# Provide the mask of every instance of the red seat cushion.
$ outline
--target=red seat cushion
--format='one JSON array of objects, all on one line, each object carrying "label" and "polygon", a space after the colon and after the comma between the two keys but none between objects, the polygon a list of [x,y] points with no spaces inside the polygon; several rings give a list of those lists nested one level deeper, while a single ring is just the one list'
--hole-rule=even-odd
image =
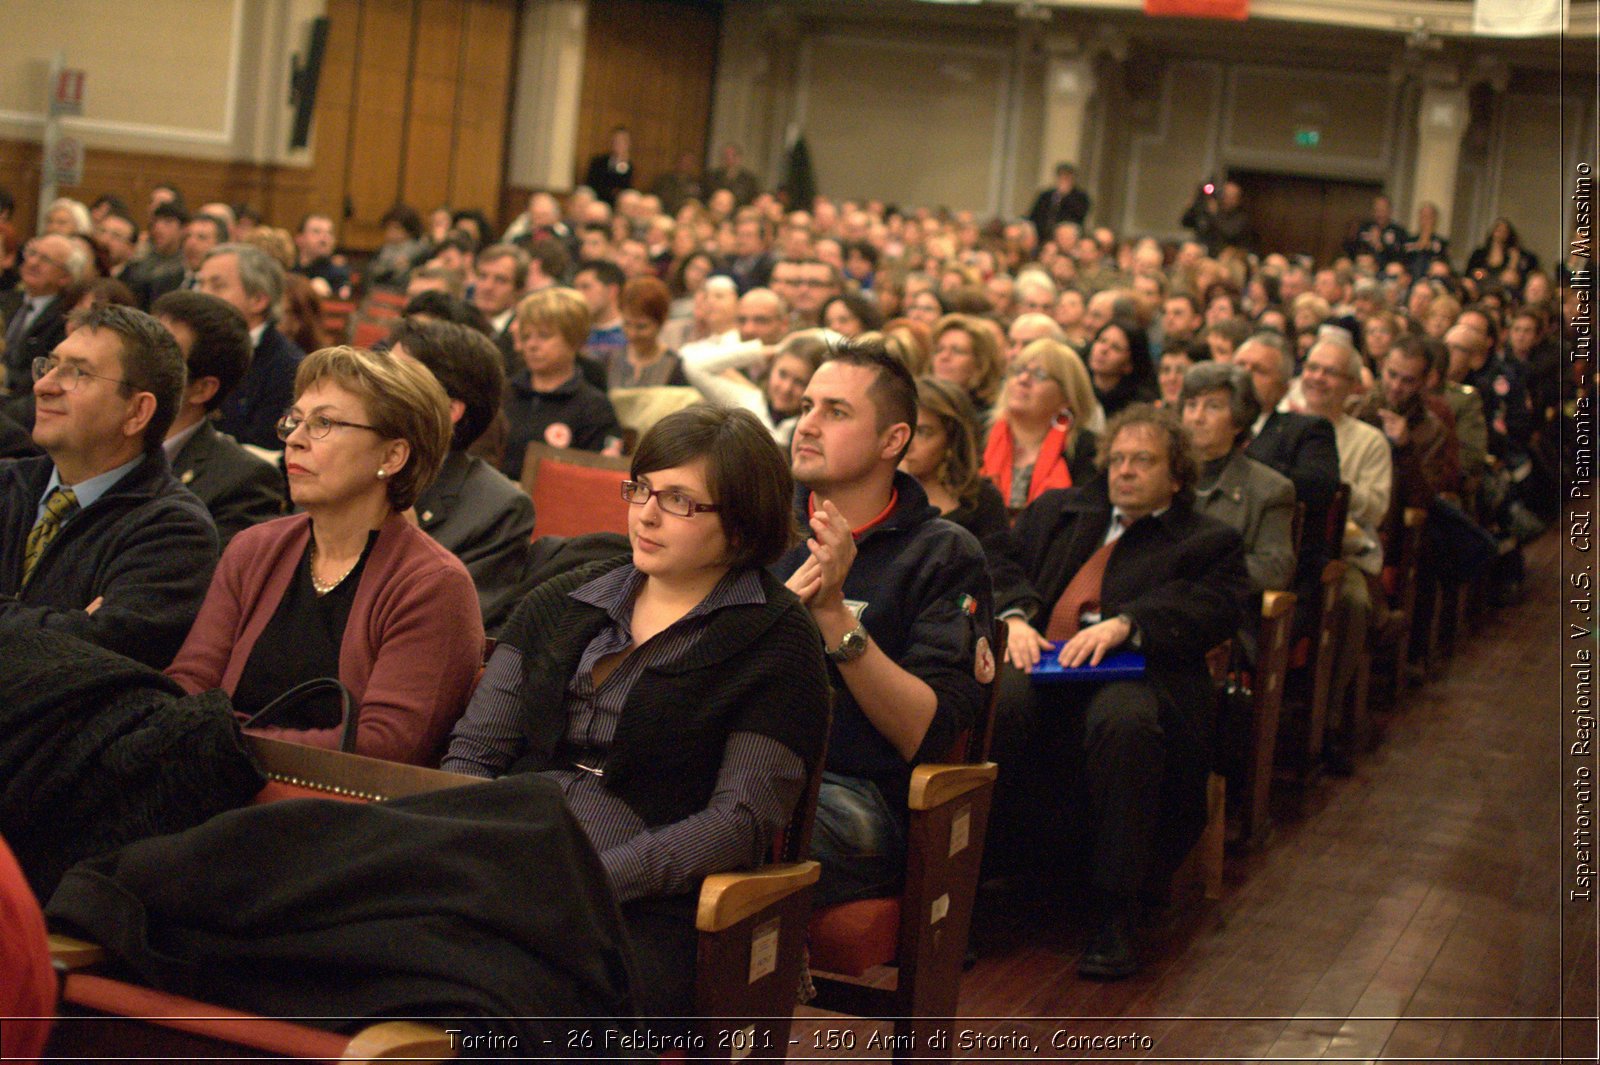
[{"label": "red seat cushion", "polygon": [[1398,591],[1400,575],[1398,566],[1386,566],[1382,569],[1381,582],[1385,595],[1392,600],[1396,595]]},{"label": "red seat cushion", "polygon": [[63,1000],[76,1006],[115,1016],[138,1018],[168,1028],[268,1052],[277,1056],[318,1060],[340,1060],[350,1040],[348,1036],[283,1021],[272,1020],[91,974],[71,973],[64,983]]},{"label": "red seat cushion", "polygon": [[1289,654],[1288,669],[1298,669],[1306,667],[1310,660],[1312,642],[1309,637],[1301,637],[1292,647]]},{"label": "red seat cushion", "polygon": [[540,464],[532,495],[536,519],[533,538],[547,535],[573,536],[599,532],[627,533],[627,503],[621,498],[619,485],[628,476],[623,471],[585,467],[545,458]]},{"label": "red seat cushion", "polygon": [[851,976],[859,976],[874,966],[887,964],[894,960],[898,941],[900,918],[900,898],[894,897],[863,900],[839,904],[814,913],[809,924],[810,967]]}]

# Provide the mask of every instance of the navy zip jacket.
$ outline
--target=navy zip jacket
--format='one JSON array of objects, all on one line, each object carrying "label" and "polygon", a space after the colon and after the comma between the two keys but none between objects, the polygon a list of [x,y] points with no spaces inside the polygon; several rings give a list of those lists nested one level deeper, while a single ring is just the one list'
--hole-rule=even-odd
[{"label": "navy zip jacket", "polygon": [[[993,601],[990,576],[980,544],[968,531],[940,517],[915,479],[897,471],[894,482],[898,500],[888,516],[857,539],[857,555],[842,589],[847,601],[866,604],[860,616],[870,636],[891,660],[929,685],[937,697],[936,712],[920,748],[909,764],[863,713],[834,665],[828,667],[835,693],[833,725],[825,765],[830,772],[873,780],[892,807],[903,812],[913,765],[946,759],[959,732],[971,723],[988,693],[975,674],[976,642],[992,631]],[[793,574],[810,554],[802,542],[771,567],[781,581]],[[802,486],[796,496],[797,519],[806,524],[810,491]]]},{"label": "navy zip jacket", "polygon": [[[218,538],[205,506],[171,476],[164,453],[157,448],[91,505],[72,514],[42,555],[28,585],[21,584],[26,542],[54,467],[49,457],[0,462],[0,629],[52,629],[68,633],[161,670],[171,662],[198,613],[218,559]],[[84,610],[98,596],[105,600],[92,616]]]}]

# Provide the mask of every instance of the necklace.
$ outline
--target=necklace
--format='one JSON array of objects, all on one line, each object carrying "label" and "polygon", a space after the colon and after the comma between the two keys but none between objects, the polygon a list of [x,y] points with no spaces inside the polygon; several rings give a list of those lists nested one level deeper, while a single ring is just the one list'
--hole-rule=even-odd
[{"label": "necklace", "polygon": [[317,550],[315,539],[313,537],[310,550],[311,578],[314,590],[318,596],[324,596],[339,586],[350,574],[361,560],[359,555],[355,562],[336,578],[330,582],[323,582],[318,579],[315,573]]}]

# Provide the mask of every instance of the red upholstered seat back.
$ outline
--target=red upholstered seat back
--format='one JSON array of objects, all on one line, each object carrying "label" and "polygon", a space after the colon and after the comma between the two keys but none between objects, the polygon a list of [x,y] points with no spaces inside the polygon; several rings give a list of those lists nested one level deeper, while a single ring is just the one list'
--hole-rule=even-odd
[{"label": "red upholstered seat back", "polygon": [[544,535],[572,536],[598,532],[627,533],[627,504],[621,497],[619,485],[628,477],[623,471],[587,467],[548,458],[541,461],[532,494],[535,513],[534,539]]}]

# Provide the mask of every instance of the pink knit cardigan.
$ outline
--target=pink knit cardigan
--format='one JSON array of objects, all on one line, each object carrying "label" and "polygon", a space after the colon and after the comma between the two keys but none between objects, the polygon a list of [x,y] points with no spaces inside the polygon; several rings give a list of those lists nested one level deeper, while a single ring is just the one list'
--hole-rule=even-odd
[{"label": "pink knit cardigan", "polygon": [[[397,513],[385,521],[361,575],[341,645],[339,678],[361,710],[355,752],[376,758],[422,765],[435,765],[450,730],[470,696],[481,660],[484,635],[478,601],[470,576],[460,560]],[[277,609],[304,554],[310,535],[310,517],[300,514],[265,522],[240,532],[224,552],[195,623],[167,673],[191,694],[219,686],[232,694],[256,641]],[[313,746],[338,747],[341,729],[297,730],[262,728],[258,733]]]}]

